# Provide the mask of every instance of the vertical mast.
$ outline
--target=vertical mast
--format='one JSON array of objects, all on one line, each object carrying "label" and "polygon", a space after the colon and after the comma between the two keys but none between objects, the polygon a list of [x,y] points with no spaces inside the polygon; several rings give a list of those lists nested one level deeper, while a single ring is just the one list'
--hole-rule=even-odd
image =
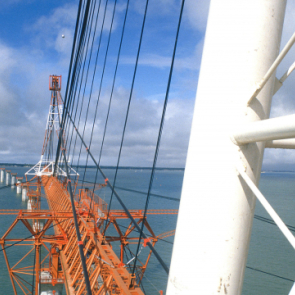
[{"label": "vertical mast", "polygon": [[46,125],[44,141],[41,156],[41,161],[46,152],[48,157],[47,161],[53,161],[53,157],[55,156],[52,145],[51,147],[50,144],[53,145],[53,138],[54,136],[53,131],[55,131],[58,138],[58,133],[60,129],[59,122],[61,121],[63,108],[63,103],[60,95],[61,85],[61,76],[50,75],[49,82],[49,89],[51,92],[51,99],[48,117],[47,123]]},{"label": "vertical mast", "polygon": [[236,295],[241,294],[256,199],[236,170],[236,165],[242,165],[248,175],[256,184],[259,180],[265,143],[251,143],[238,147],[230,139],[231,130],[242,123],[268,119],[274,87],[275,76],[273,75],[256,98],[247,107],[247,103],[253,92],[279,53],[279,49],[286,2],[285,0],[245,0],[241,1],[231,0],[212,0],[210,8],[196,101],[180,205],[167,290],[167,294],[198,294],[203,295],[219,294]]}]

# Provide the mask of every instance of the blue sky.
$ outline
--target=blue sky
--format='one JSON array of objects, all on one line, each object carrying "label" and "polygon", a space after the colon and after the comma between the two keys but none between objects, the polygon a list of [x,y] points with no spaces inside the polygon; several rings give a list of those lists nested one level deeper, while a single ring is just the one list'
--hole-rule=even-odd
[{"label": "blue sky", "polygon": [[[63,91],[65,87],[73,34],[76,17],[78,1],[8,0],[0,5],[0,98],[1,108],[0,125],[0,162],[36,163],[39,159],[42,147],[50,97],[48,86],[48,78],[50,74],[63,75]],[[165,93],[180,3],[180,0],[150,0],[145,32],[143,40],[131,111],[132,116],[128,125],[125,154],[122,165],[150,165],[153,152],[161,105]],[[170,96],[159,159],[159,166],[184,167],[191,121],[209,5],[208,0],[186,0]],[[118,138],[121,133],[120,129],[123,98],[128,96],[142,16],[145,1],[130,0],[130,12],[123,45],[115,91],[115,99],[111,115],[112,123],[109,128],[110,133],[106,141],[106,150],[103,164],[114,164],[117,154]],[[95,127],[97,131],[101,130],[113,73],[126,0],[118,0],[106,72],[102,90],[101,107],[102,119],[98,121]],[[292,76],[275,97],[271,113],[272,117],[294,113],[295,103],[292,94]],[[265,152],[264,169],[288,169],[294,166],[295,157],[291,151],[273,150]],[[287,42],[294,30],[295,5],[289,0],[287,9],[282,44]],[[110,0],[107,12],[106,23],[102,37],[102,53],[105,48],[106,41],[111,19],[111,9],[114,2]],[[286,58],[278,70],[278,78],[293,62],[294,50]],[[101,69],[103,59],[99,58],[98,68]],[[94,148],[99,148],[99,138],[94,144]],[[138,158],[133,156],[139,152]],[[97,94],[98,87],[93,91]],[[63,33],[66,38],[60,38]],[[100,75],[98,70],[97,81]]]},{"label": "blue sky", "polygon": [[[34,163],[38,161],[41,152],[50,97],[48,89],[48,75],[53,74],[63,75],[63,92],[65,87],[78,1],[24,1],[11,0],[0,6],[0,54],[1,58],[0,75],[0,99],[2,103],[0,124],[4,127],[0,132],[0,162],[25,162]],[[164,99],[180,5],[180,1],[152,0],[150,2],[134,91],[133,103],[131,112],[134,116],[130,118],[126,140],[126,165],[150,165],[155,138],[152,134],[156,134],[158,126],[151,118],[160,119],[159,109]],[[181,30],[173,80],[166,122],[166,131],[163,137],[161,164],[167,166],[184,166],[195,93],[206,19],[200,11],[200,21],[196,24],[190,14],[190,8],[196,5],[193,1],[187,1]],[[115,89],[118,105],[114,102],[113,122],[109,129],[114,131],[109,137],[105,160],[104,164],[114,164],[117,153],[119,130],[122,123],[118,118],[122,108],[119,103],[121,97],[128,97],[143,11],[143,2],[130,0],[130,12],[128,17]],[[118,0],[106,72],[101,96],[106,97],[111,85],[126,1]],[[107,35],[110,24],[113,1],[109,1],[105,26],[103,30],[101,52],[105,50]],[[146,157],[132,157],[137,150],[145,150]],[[103,59],[98,61],[97,81],[99,80]],[[205,16],[209,4],[202,0],[200,5],[204,6]],[[101,129],[102,120],[97,123],[96,128]],[[141,143],[135,143],[134,139],[141,137]],[[60,38],[63,33],[66,38]],[[99,40],[98,33],[95,42]],[[98,90],[97,83],[94,92]],[[141,117],[135,117],[138,112]]]}]

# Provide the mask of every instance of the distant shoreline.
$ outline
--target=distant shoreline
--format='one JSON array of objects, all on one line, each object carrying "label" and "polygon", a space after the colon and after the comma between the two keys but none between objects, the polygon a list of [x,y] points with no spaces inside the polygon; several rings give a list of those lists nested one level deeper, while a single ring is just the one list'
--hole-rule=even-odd
[{"label": "distant shoreline", "polygon": [[[36,164],[29,164],[5,163],[0,163],[0,169],[1,167],[1,166],[20,167],[26,167],[30,168],[34,166]],[[131,166],[122,166],[117,169],[123,169],[127,170],[134,169],[146,170],[150,170],[153,168],[149,167]],[[295,173],[295,171],[289,170],[262,170],[261,173]],[[178,170],[183,171],[186,169],[184,168],[175,168],[161,167],[157,167],[156,170],[169,170],[173,171]],[[116,166],[101,166],[102,169],[116,169]],[[81,168],[85,168],[85,165],[80,165],[78,166],[74,165],[73,168],[77,168],[77,167]],[[93,165],[91,165],[87,167],[95,169],[97,167]]]},{"label": "distant shoreline", "polygon": [[[1,167],[1,166],[20,167],[26,167],[30,168],[34,166],[36,164],[26,164],[8,163],[0,163],[0,169]],[[120,166],[122,167],[118,167],[118,169],[135,169],[146,170],[150,170],[153,168],[149,167],[131,166]],[[183,171],[185,169],[183,168],[171,168],[161,167],[157,167],[156,170],[179,170]],[[103,169],[116,169],[116,166],[99,166]],[[80,166],[73,165],[72,168],[77,168],[77,167],[81,168],[85,168],[85,165],[78,165]],[[95,169],[97,167],[92,165],[90,166],[87,167]]]}]

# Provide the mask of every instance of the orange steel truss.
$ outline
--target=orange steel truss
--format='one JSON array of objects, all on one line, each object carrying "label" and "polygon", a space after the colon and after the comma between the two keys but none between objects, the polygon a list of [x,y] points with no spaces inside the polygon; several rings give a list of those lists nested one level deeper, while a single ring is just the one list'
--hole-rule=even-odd
[{"label": "orange steel truss", "polygon": [[[73,215],[71,211],[58,213],[45,210],[35,210],[34,212],[26,210],[0,210],[0,215],[17,215],[16,218],[3,236],[1,237],[0,242],[8,270],[14,293],[17,294],[16,284],[24,294],[39,294],[39,283],[42,284],[47,283],[54,285],[58,283],[64,283],[64,276],[62,271],[58,266],[58,262],[55,258],[56,254],[68,241],[65,233],[61,235],[53,234],[47,234],[48,229],[51,227],[53,222],[55,223],[57,228],[61,228],[60,223],[70,219]],[[25,247],[28,249],[23,257],[12,266],[11,267],[8,258],[8,254],[10,246],[18,246]],[[21,238],[9,237],[20,222],[25,228],[25,238]],[[34,222],[39,222],[39,220],[46,220],[43,229],[39,230],[34,224]],[[41,261],[41,245],[47,253]],[[51,274],[48,278],[44,279],[40,274],[46,272]],[[34,251],[35,263],[32,264],[29,258]],[[34,276],[35,280],[35,284],[33,285],[30,278]],[[56,221],[58,217],[60,221]]]},{"label": "orange steel truss", "polygon": [[[16,286],[25,294],[39,294],[39,284],[64,284],[67,295],[80,294],[87,294],[79,253],[77,236],[75,231],[72,211],[69,194],[66,188],[67,180],[61,181],[52,176],[44,176],[31,183],[25,183],[29,186],[37,186],[36,192],[29,190],[31,197],[40,196],[41,189],[40,184],[42,184],[50,210],[40,210],[40,206],[35,207],[30,210],[0,210],[0,215],[8,214],[17,216],[15,220],[0,240],[12,285],[15,294],[18,294]],[[135,257],[128,262],[124,261],[124,251],[128,245],[138,243],[139,238],[134,235],[135,227],[131,222],[122,231],[122,226],[118,224],[118,220],[129,218],[123,210],[108,210],[107,203],[92,191],[87,188],[79,189],[75,197],[75,206],[78,218],[78,223],[84,247],[84,254],[89,275],[92,294],[126,294],[139,295],[143,294],[139,286],[152,253],[149,249],[142,262],[137,256],[136,277],[129,273],[128,268]],[[149,233],[149,239],[141,240],[141,251],[149,241],[154,246],[159,239],[173,235],[173,231],[156,236],[144,216],[143,210],[130,210],[131,214],[138,224],[144,223],[145,227]],[[15,244],[19,246],[29,246],[27,253],[12,267],[9,262],[7,248]],[[18,223],[24,224],[29,236],[24,239],[18,238],[11,238],[10,235]],[[177,214],[177,210],[148,210],[146,214]],[[35,252],[35,263],[23,266],[24,261]],[[119,243],[120,251],[119,258],[115,252],[111,243]],[[116,235],[104,235],[104,232],[112,226]],[[41,259],[40,252],[41,247],[46,249],[46,256]],[[32,283],[28,282],[32,279],[32,275],[35,279],[35,287],[32,293]],[[54,234],[47,234],[50,227],[54,228]],[[103,187],[107,184],[99,184],[97,188]],[[41,221],[45,221],[42,228]]]},{"label": "orange steel truss", "polygon": [[[30,294],[39,295],[43,284],[49,284],[53,285],[64,284],[67,295],[74,295],[87,294],[85,281],[80,256],[81,243],[83,243],[84,255],[89,278],[92,295],[112,294],[143,295],[140,285],[152,253],[149,248],[141,253],[149,242],[153,247],[158,240],[174,235],[175,230],[156,236],[147,220],[145,215],[166,214],[177,214],[179,210],[146,210],[129,210],[130,214],[137,224],[145,227],[147,239],[139,240],[139,232],[124,210],[108,210],[108,204],[93,192],[107,186],[107,181],[103,184],[79,184],[77,180],[71,183],[74,193],[74,205],[77,217],[78,227],[83,241],[78,241],[74,223],[74,217],[69,193],[67,187],[70,180],[63,175],[61,180],[52,174],[48,164],[54,164],[53,160],[43,159],[48,145],[55,130],[57,135],[60,130],[59,121],[63,111],[63,103],[60,95],[61,85],[61,76],[52,75],[49,79],[49,88],[51,92],[51,102],[40,162],[30,170],[36,171],[27,175],[35,175],[29,181],[26,175],[26,183],[19,184],[27,189],[28,201],[28,210],[0,210],[0,215],[16,215],[15,220],[1,238],[0,242],[8,270],[14,293],[18,294],[19,290],[26,295]],[[28,247],[26,253],[15,263],[17,257],[13,257],[13,267],[9,261],[11,246]],[[50,210],[41,210],[40,197],[46,197]],[[130,250],[129,245],[140,243],[140,251],[135,254]],[[24,237],[15,237],[15,233],[20,226],[24,227],[23,233]],[[118,222],[124,219],[128,221],[123,225]],[[126,258],[127,249],[131,257]],[[63,132],[62,137],[65,147],[65,138]]]}]

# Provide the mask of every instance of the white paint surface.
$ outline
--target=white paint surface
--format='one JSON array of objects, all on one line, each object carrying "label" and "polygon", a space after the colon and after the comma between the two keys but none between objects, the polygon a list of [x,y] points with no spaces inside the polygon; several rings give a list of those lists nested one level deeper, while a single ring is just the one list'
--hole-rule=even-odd
[{"label": "white paint surface", "polygon": [[167,290],[167,295],[177,295],[196,294],[205,295],[218,294],[237,295],[241,294],[255,204],[255,198],[245,182],[238,175],[235,168],[237,163],[243,164],[250,178],[258,184],[264,148],[262,143],[252,143],[240,148],[232,143],[229,136],[233,127],[244,123],[268,118],[275,79],[274,74],[259,94],[247,108],[247,103],[257,84],[263,77],[278,55],[286,2],[274,0],[212,0],[211,2],[193,121],[175,238]]}]

